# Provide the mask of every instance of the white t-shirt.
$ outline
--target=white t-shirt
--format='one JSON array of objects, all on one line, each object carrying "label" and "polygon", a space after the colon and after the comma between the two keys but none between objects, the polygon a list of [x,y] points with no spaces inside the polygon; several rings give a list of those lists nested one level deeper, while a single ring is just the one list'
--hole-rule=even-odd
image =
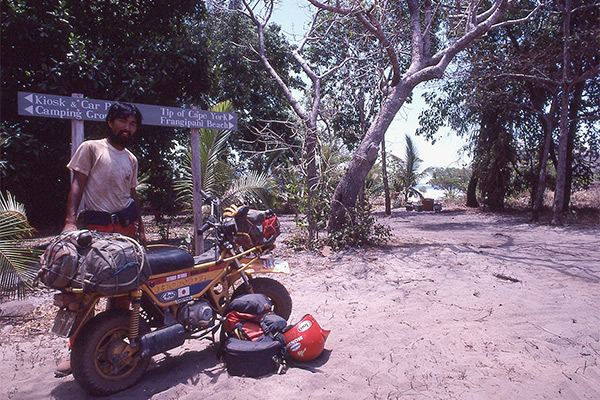
[{"label": "white t-shirt", "polygon": [[101,211],[112,213],[125,209],[132,201],[131,190],[137,186],[138,163],[136,157],[127,149],[119,150],[108,143],[107,139],[85,141],[78,148],[67,166],[71,170],[83,173],[88,177],[84,192],[86,210]]}]

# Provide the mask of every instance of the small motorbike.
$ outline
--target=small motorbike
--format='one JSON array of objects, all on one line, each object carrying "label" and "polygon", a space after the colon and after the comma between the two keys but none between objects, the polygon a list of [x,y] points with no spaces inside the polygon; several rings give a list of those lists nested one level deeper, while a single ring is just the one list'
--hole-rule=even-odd
[{"label": "small motorbike", "polygon": [[[227,218],[222,215],[219,199],[208,198],[204,203],[210,205],[211,214],[199,232],[213,231],[214,245],[208,252],[196,257],[177,247],[162,245],[149,246],[145,251],[146,261],[150,266],[151,276],[137,288],[129,293],[107,296],[77,288],[64,288],[54,296],[54,303],[59,309],[51,332],[70,339],[71,347],[70,360],[75,380],[90,394],[100,396],[110,395],[130,387],[140,379],[149,365],[151,357],[182,345],[186,339],[208,339],[214,342],[231,300],[245,293],[261,293],[269,297],[277,314],[287,320],[292,312],[292,300],[286,288],[276,280],[256,274],[289,273],[289,263],[268,256],[279,231],[278,222],[273,214],[252,210],[247,206],[226,210]],[[268,218],[277,230],[269,239],[252,233],[255,223]],[[100,305],[106,297],[105,308]],[[239,228],[243,221],[247,228]]]}]

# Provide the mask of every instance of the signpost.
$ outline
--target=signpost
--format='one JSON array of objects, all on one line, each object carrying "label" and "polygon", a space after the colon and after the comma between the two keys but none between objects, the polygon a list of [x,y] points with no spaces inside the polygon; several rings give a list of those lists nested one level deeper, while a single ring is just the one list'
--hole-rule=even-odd
[{"label": "signpost", "polygon": [[[22,116],[56,118],[84,121],[105,121],[107,112],[114,101],[90,99],[84,98],[24,92],[18,92],[18,113]],[[214,112],[196,109],[190,109],[133,103],[140,111],[143,117],[143,125],[204,129],[237,130],[237,115],[233,113]]]},{"label": "signpost", "polygon": [[[201,183],[199,139],[199,129],[237,130],[237,114],[229,113],[206,111],[195,108],[188,109],[132,103],[141,111],[143,125],[149,125],[191,129],[191,136],[194,195],[193,210],[195,218],[195,225],[194,232],[196,253],[203,252],[203,238],[197,234],[202,224],[202,197],[199,190],[202,186]],[[68,119],[72,121],[72,155],[83,140],[83,121],[105,121],[107,113],[114,101],[90,99],[85,98],[80,94],[75,94],[71,97],[27,92],[18,92],[18,113],[23,116]]]}]

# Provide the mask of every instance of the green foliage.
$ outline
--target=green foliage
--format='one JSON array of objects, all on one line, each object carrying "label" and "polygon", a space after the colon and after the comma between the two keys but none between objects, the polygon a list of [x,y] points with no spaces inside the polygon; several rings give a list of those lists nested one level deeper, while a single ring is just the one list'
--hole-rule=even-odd
[{"label": "green foliage", "polygon": [[23,239],[32,236],[32,229],[28,222],[23,205],[18,203],[9,193],[6,196],[0,192],[0,295],[7,295],[11,296],[17,294],[22,297],[25,293],[26,288],[30,287],[37,274],[38,268],[37,262],[39,256],[39,252],[28,248],[23,244]]},{"label": "green foliage", "polygon": [[[44,118],[27,118],[17,115],[17,90],[60,95],[83,93],[86,97],[172,106],[187,104],[203,104],[203,94],[209,89],[208,50],[202,24],[206,14],[202,1],[162,0],[143,3],[123,1],[93,1],[51,0],[11,1],[3,0],[0,8],[2,31],[1,43],[2,75],[2,133],[9,138],[3,150],[2,189],[8,189],[24,203],[33,225],[57,225],[63,218],[70,178],[65,166],[69,158],[70,121]],[[172,129],[142,127],[138,132],[138,143],[133,150],[139,157],[141,171],[154,171],[148,180],[155,187],[166,185],[167,191],[151,201],[157,209],[172,196],[169,187],[171,174],[167,161],[182,130],[174,134]],[[104,123],[86,123],[86,138],[98,138],[105,134]]]},{"label": "green foliage", "polygon": [[[266,174],[251,171],[236,174],[235,169],[229,165],[225,159],[229,148],[227,144],[232,131],[227,130],[199,129],[202,184],[203,190],[221,198],[224,207],[230,204],[241,203],[261,204],[266,202],[265,192],[269,187],[269,182]],[[182,167],[182,176],[176,180],[174,187],[178,195],[178,199],[191,208],[194,194],[193,189],[193,181],[191,148],[188,148]],[[211,111],[226,112],[232,112],[232,105],[228,102],[222,102],[210,108]]]},{"label": "green foliage", "polygon": [[432,176],[428,183],[435,188],[438,189],[444,190],[446,197],[456,197],[457,195],[466,193],[469,181],[472,173],[471,168],[464,168],[448,167],[446,168],[434,168],[432,171]]},{"label": "green foliage", "polygon": [[[433,91],[425,97],[430,107],[420,115],[420,128],[418,133],[433,139],[440,127],[446,125],[461,135],[469,137],[474,160],[473,169],[486,204],[492,208],[503,208],[503,196],[526,190],[533,192],[538,183],[540,155],[546,130],[551,131],[553,140],[551,160],[556,163],[557,124],[560,119],[560,107],[552,107],[553,102],[558,103],[563,95],[562,76],[565,67],[573,77],[587,75],[588,79],[571,86],[569,111],[572,139],[568,156],[572,161],[573,189],[590,183],[594,161],[598,156],[598,126],[593,120],[597,119],[600,104],[597,51],[600,35],[597,3],[583,0],[573,2],[570,45],[571,63],[563,66],[564,39],[562,33],[561,3],[548,2],[527,22],[490,32],[485,38],[463,53],[454,72],[440,90]],[[535,7],[534,1],[523,1],[517,12]]]},{"label": "green foliage", "polygon": [[[272,161],[260,134],[265,130],[271,130],[286,143],[299,144],[290,127],[284,123],[289,120],[293,120],[294,116],[282,92],[277,84],[262,66],[255,52],[251,49],[256,40],[255,28],[249,20],[235,12],[229,12],[219,7],[210,8],[207,24],[210,28],[207,32],[211,47],[210,61],[214,83],[210,92],[210,96],[213,102],[230,101],[238,116],[238,131],[230,139],[229,143],[234,150],[251,152],[251,156],[245,159],[245,168],[258,171],[267,172],[267,167],[285,163],[282,157]],[[293,89],[302,89],[305,85],[296,75],[298,68],[291,55],[291,47],[282,33],[280,27],[271,23],[265,30],[265,44],[267,55],[283,80]],[[239,1],[228,1],[230,7],[234,8]]]},{"label": "green foliage", "polygon": [[418,150],[409,135],[405,135],[406,143],[405,155],[403,159],[393,154],[389,153],[390,161],[388,162],[389,170],[388,174],[392,183],[393,189],[401,194],[406,204],[409,197],[417,196],[422,199],[424,195],[418,190],[417,186],[422,179],[429,173],[429,169],[421,170],[422,161],[418,155]]},{"label": "green foliage", "polygon": [[39,130],[31,133],[26,127],[19,123],[13,124],[2,122],[0,136],[4,142],[0,147],[0,156],[3,166],[0,172],[0,189],[10,191],[15,197],[21,199],[28,212],[28,218],[37,227],[45,227],[64,218],[66,194],[69,187],[69,174],[65,166],[68,161],[69,150],[68,141],[58,143],[58,147],[53,147],[53,142],[57,138],[52,138],[52,134],[58,130],[68,130],[69,121],[48,120],[45,125],[36,123]]},{"label": "green foliage", "polygon": [[330,233],[327,243],[335,250],[353,247],[378,246],[386,244],[391,237],[391,227],[377,223],[375,217],[372,213],[371,206],[367,201],[361,203],[354,209],[346,211],[346,218],[341,230]]}]

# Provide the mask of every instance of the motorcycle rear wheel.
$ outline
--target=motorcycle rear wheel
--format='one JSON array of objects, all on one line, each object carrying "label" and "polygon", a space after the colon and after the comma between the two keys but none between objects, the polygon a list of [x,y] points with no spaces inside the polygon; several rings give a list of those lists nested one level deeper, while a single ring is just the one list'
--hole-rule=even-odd
[{"label": "motorcycle rear wheel", "polygon": [[[122,391],[135,384],[141,377],[149,365],[150,357],[139,358],[139,348],[134,352],[130,352],[128,335],[129,331],[130,311],[121,309],[102,313],[95,317],[86,324],[79,333],[73,345],[71,353],[71,362],[74,378],[82,388],[91,394],[97,396],[106,396]],[[145,321],[140,320],[140,335],[148,331]]]},{"label": "motorcycle rear wheel", "polygon": [[[290,295],[286,288],[282,284],[275,280],[264,277],[258,277],[250,280],[254,293],[258,293],[266,295],[271,301],[274,307],[274,312],[286,320],[288,320],[291,314],[292,308],[292,300]],[[244,294],[248,294],[249,293],[248,289],[244,284],[235,290],[232,296],[232,299]]]}]

